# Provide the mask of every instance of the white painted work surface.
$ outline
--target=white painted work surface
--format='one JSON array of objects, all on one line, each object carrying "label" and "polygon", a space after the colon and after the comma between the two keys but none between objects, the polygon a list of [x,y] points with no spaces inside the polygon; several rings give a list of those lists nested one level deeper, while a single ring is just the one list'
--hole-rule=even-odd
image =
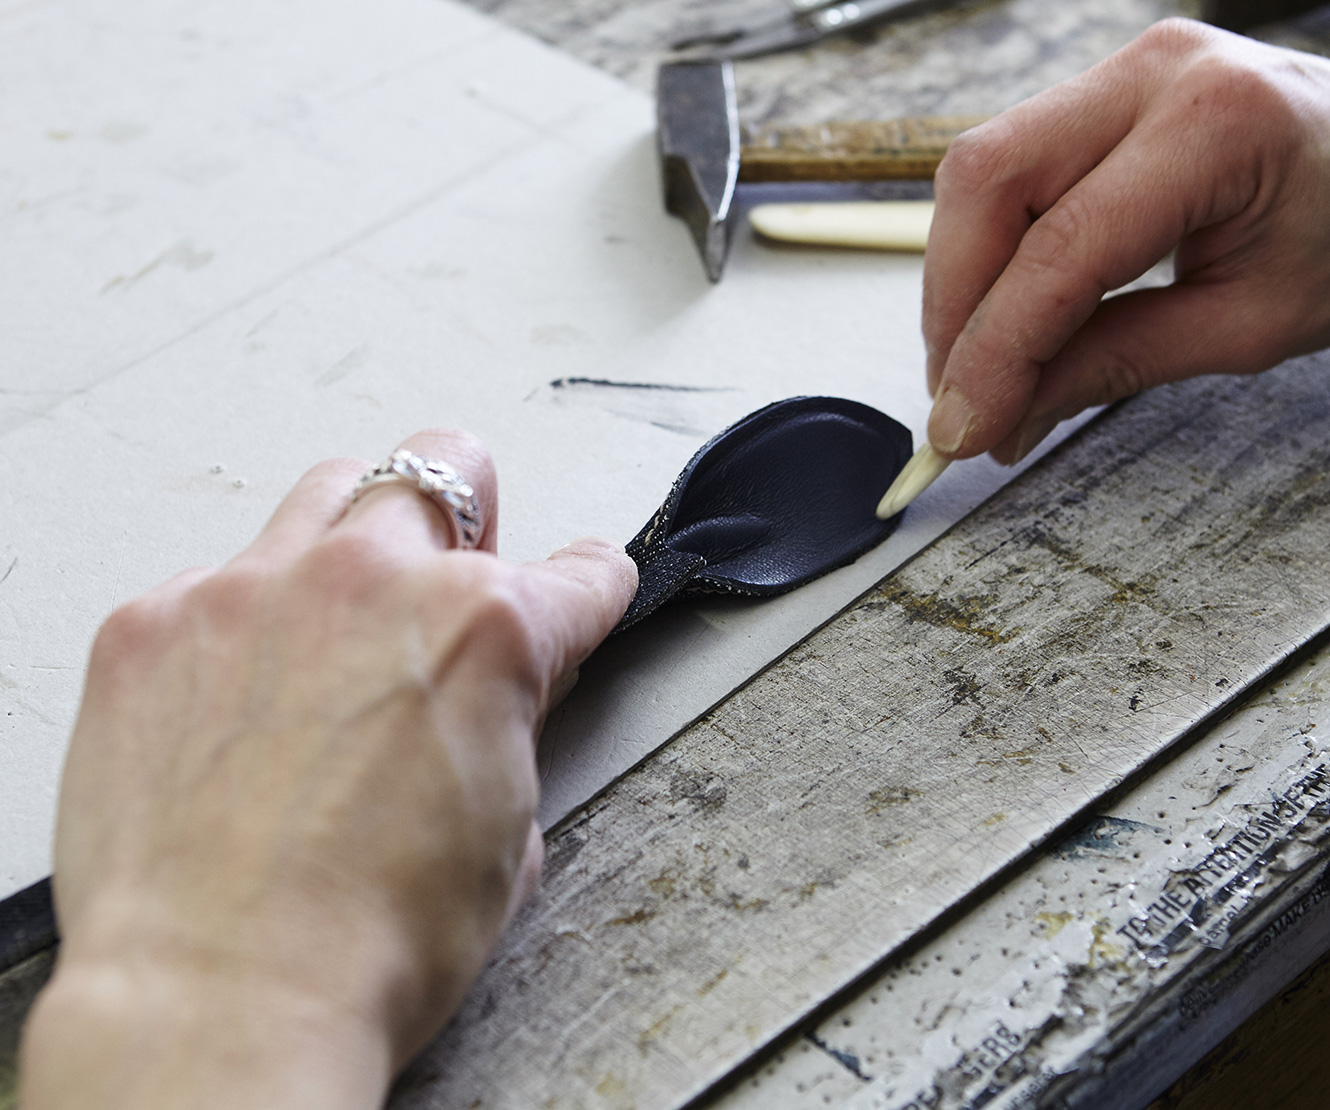
[{"label": "white painted work surface", "polygon": [[[649,99],[609,77],[448,0],[273,0],[260,4],[189,0],[0,0],[0,772],[0,898],[46,874],[59,768],[93,631],[114,606],[186,566],[222,561],[245,544],[297,476],[321,456],[380,457],[419,426],[464,425],[483,436],[495,454],[503,490],[502,554],[530,560],[584,532],[627,540],[650,515],[693,450],[727,423],[774,399],[807,392],[849,396],[883,408],[922,435],[927,413],[918,325],[921,261],[872,254],[777,252],[741,240],[721,285],[708,286],[685,228],[660,210]],[[542,752],[547,825],[621,773],[991,493],[1010,473],[982,461],[955,468],[911,509],[896,536],[861,562],[786,598],[763,604],[718,603],[670,612],[608,647],[611,656],[549,725]],[[571,377],[670,386],[651,390],[567,382]]]}]

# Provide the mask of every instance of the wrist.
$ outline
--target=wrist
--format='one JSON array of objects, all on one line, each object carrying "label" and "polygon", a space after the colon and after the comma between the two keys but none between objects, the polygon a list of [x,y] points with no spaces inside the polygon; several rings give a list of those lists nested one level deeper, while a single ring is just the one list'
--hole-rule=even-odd
[{"label": "wrist", "polygon": [[104,1110],[153,1110],[186,1105],[199,1110],[246,1105],[280,1106],[292,1110],[359,1110],[380,1105],[392,1074],[388,1035],[363,1016],[258,973],[173,967],[151,959],[91,960],[62,958],[54,977],[39,997],[24,1032],[21,1062],[21,1104],[28,1110],[57,1110],[95,1105]]}]

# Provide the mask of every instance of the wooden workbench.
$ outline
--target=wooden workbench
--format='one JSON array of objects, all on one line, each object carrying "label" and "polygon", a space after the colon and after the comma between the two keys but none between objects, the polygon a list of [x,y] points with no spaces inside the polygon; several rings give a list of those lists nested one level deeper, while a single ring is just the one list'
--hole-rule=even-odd
[{"label": "wooden workbench", "polygon": [[[981,741],[973,756],[976,768],[995,761],[983,758],[985,742],[1007,748],[995,762],[1037,760],[1047,768],[1054,757],[1043,742],[1051,738],[1037,719],[1068,696],[1064,686],[1053,701],[1030,712],[1030,723],[1012,734],[1033,684],[1027,660],[1056,661],[1051,680],[1061,682],[1059,667],[1087,682],[1087,688],[1070,697],[1078,713],[1095,719],[1078,736],[1132,727],[1144,704],[1156,704],[1123,671],[1150,670],[1159,664],[1147,654],[1126,664],[1131,636],[1106,649],[1098,634],[1120,622],[1123,606],[1144,603],[1152,613],[1234,603],[1234,598],[1200,603],[1196,579],[1196,553],[1206,543],[1188,542],[1161,522],[1155,501],[1170,465],[1158,452],[1159,440],[1123,485],[1120,501],[1077,510],[1086,514],[1086,528],[1117,527],[1140,496],[1150,507],[1144,534],[1125,540],[1120,533],[1094,556],[1066,545],[1064,539],[1049,543],[1047,531],[1036,528],[1032,540],[1027,516],[1063,498],[1061,479],[1030,477],[1033,492],[1022,498],[1018,488],[1001,491],[984,515],[999,531],[1008,531],[981,546],[988,553],[1004,549],[1011,561],[1003,572],[976,573],[968,533],[979,526],[974,519],[676,743],[674,750],[686,749],[691,739],[707,754],[693,765],[686,755],[644,768],[618,789],[633,799],[627,811],[638,816],[646,804],[650,815],[639,826],[643,839],[631,865],[621,852],[614,855],[614,875],[622,865],[644,876],[634,899],[607,895],[601,877],[577,885],[575,896],[554,881],[544,896],[559,907],[557,935],[570,934],[619,951],[621,968],[662,963],[687,969],[664,998],[670,1005],[637,1010],[648,996],[622,988],[626,997],[607,1002],[605,992],[620,989],[602,951],[588,957],[581,979],[565,968],[556,991],[568,995],[570,1015],[580,1006],[597,1014],[597,1026],[610,1041],[599,1057],[586,1043],[597,1040],[582,1021],[575,1022],[578,1063],[599,1058],[606,1066],[596,1077],[608,1089],[592,1088],[613,1105],[614,1088],[625,1081],[611,1062],[631,1055],[621,1039],[626,1028],[638,1030],[640,1053],[666,1039],[671,1021],[694,1026],[673,1059],[686,1058],[696,1090],[751,1074],[731,1095],[711,1096],[720,1106],[804,1106],[852,1101],[854,1106],[974,1105],[998,1097],[1001,1104],[1135,1105],[1160,1090],[1194,1058],[1325,947],[1313,928],[1310,940],[1288,945],[1290,962],[1254,971],[1257,958],[1243,955],[1271,943],[1260,914],[1248,908],[1250,937],[1229,945],[1228,960],[1246,968],[1236,974],[1250,982],[1242,1004],[1212,1015],[1212,1027],[1199,1033],[1195,1015],[1172,1023],[1164,1018],[1150,1051],[1140,1050],[1141,1032],[1126,1033],[1122,1012],[1162,1012],[1172,983],[1195,990],[1196,966],[1171,968],[1157,975],[1157,982],[1135,981],[1120,969],[1124,954],[1106,939],[1107,922],[1114,917],[1117,898],[1089,888],[1106,879],[1066,875],[1067,861],[1085,858],[1079,848],[1053,851],[915,954],[897,952],[882,971],[840,959],[841,977],[828,974],[823,964],[846,956],[847,950],[877,953],[877,959],[892,945],[875,929],[858,925],[849,936],[837,933],[824,951],[814,941],[841,914],[842,920],[880,924],[898,910],[870,897],[851,908],[852,898],[819,923],[790,924],[801,911],[785,904],[779,924],[758,924],[756,937],[734,919],[746,905],[764,910],[794,898],[800,907],[823,889],[852,879],[878,893],[910,890],[910,868],[874,872],[862,857],[867,844],[889,849],[909,837],[897,823],[885,841],[873,827],[883,816],[920,803],[920,785],[928,771],[917,766],[903,774],[895,757],[888,762],[895,779],[866,790],[862,726],[899,698],[966,714],[970,725],[959,725],[962,739],[972,728]],[[1109,6],[1013,0],[1009,3],[967,4],[959,10],[911,20],[860,36],[856,42],[830,42],[799,53],[740,63],[739,94],[745,122],[807,123],[891,113],[978,112],[1004,107],[1091,64],[1127,42],[1153,20],[1175,14],[1196,16],[1198,4],[1134,2]],[[479,6],[643,87],[650,87],[657,44],[712,21],[720,25],[768,10],[763,4],[551,4],[547,0],[481,0]],[[973,971],[961,992],[948,992],[945,1005],[936,996],[947,991],[946,975],[932,966],[934,960],[957,965],[951,971],[959,978],[964,972],[952,949],[956,944],[981,951],[1000,936],[1028,949],[1012,961],[988,960],[990,972],[999,979],[1014,967],[1024,983],[1042,958],[1064,969],[1049,977],[1068,997],[1077,993],[1075,978],[1096,979],[1106,998],[1116,997],[1116,1017],[1083,1022],[1079,1031],[1098,1067],[1113,1080],[1086,1081],[1064,1060],[1054,1067],[1047,1036],[1003,1025],[1008,999],[986,1007],[977,1004]],[[746,1051],[737,1047],[726,1065],[697,1083],[698,1062],[724,1035],[736,1033],[734,1015],[760,1009],[741,992],[719,1006],[725,1017],[708,1024],[705,1006],[697,1000],[718,991],[729,974],[753,974],[740,966],[770,957],[771,931],[792,933],[797,942],[812,946],[806,954],[817,986],[804,986],[784,999],[782,1018],[795,1030],[801,1016],[822,1012],[821,1021],[804,1020],[804,1033],[764,1071],[753,1070],[764,1054],[759,1048],[744,1068],[734,1064]],[[1267,727],[1268,704],[1280,698],[1269,690],[1237,714],[1237,733],[1262,736],[1263,745],[1245,762],[1224,755],[1224,741],[1202,729],[1184,729],[1197,759],[1213,760],[1235,778],[1278,762],[1263,746],[1311,734],[1322,699],[1318,658],[1295,674],[1285,694],[1287,719]],[[1169,851],[1175,835],[1185,840],[1193,818],[1164,817],[1189,788],[1160,772],[1147,776],[1122,805],[1134,817],[1150,818],[1155,842],[1119,854],[1126,863],[1115,890],[1154,883],[1167,890],[1178,861]],[[1009,626],[992,620],[1031,579],[1040,583],[1036,605],[1047,604],[1050,594],[1058,607],[1053,610],[1052,630],[1042,646],[1021,652],[1022,662],[992,662]],[[1078,476],[1096,488],[1116,464],[1107,457],[1148,418],[1139,406],[1108,416],[1089,446],[1071,447],[1046,467],[1073,468],[1068,456],[1093,459]],[[452,1075],[461,1062],[487,1059],[489,1050],[508,1044],[486,1022],[458,1023],[424,1074]],[[487,1018],[514,982],[539,983],[520,934],[491,971],[495,986],[477,993]],[[1301,49],[1330,52],[1330,18],[1324,12],[1256,30],[1254,36]],[[614,827],[616,791],[603,802],[608,814],[594,809],[577,816],[552,842],[552,859],[561,860],[561,845],[570,842],[578,853],[586,843],[594,848],[596,823],[607,823],[606,839],[621,845],[626,830]],[[826,776],[846,782],[832,804],[844,814],[831,830],[799,824],[792,828],[788,806],[826,797]],[[741,843],[781,844],[784,866],[766,887],[751,882],[752,862],[740,847],[716,848],[742,829]],[[1160,568],[1176,560],[1187,597],[1161,609],[1137,592]],[[1055,945],[1029,945],[1031,924],[1055,937],[1070,920],[1089,930],[1088,940],[1066,961],[1054,953]],[[708,814],[707,830],[689,845],[683,835],[662,838],[661,831],[685,798],[693,814]],[[1240,544],[1245,534],[1223,510],[1201,511],[1207,527]],[[671,1090],[668,1067],[654,1079],[627,1084],[625,1105],[656,1104],[638,1101],[645,1090]],[[978,643],[977,655],[994,666],[981,678],[953,662],[962,645]],[[1191,797],[1193,813],[1215,814],[1211,808],[1233,784],[1207,785]],[[728,902],[702,925],[695,907],[690,913],[671,906],[672,897]],[[829,744],[829,725],[849,723],[846,747],[823,760],[808,754],[808,745],[821,752]],[[1266,909],[1319,902],[1319,896],[1275,891]],[[1298,1090],[1296,1079],[1307,1067],[1292,1053],[1281,1071],[1284,1092]],[[908,1001],[897,995],[897,1007],[885,1009],[886,994],[913,977],[924,986]],[[750,861],[741,872],[729,871],[733,887],[719,896],[717,875],[734,856]],[[1107,586],[1091,600],[1077,596],[1073,583],[1086,575]],[[892,612],[895,618],[873,634],[864,627],[864,610]],[[735,810],[733,774],[753,786],[757,795]],[[1142,578],[1129,572],[1132,548],[1149,553],[1150,571]],[[553,920],[536,909],[528,920],[534,937],[547,938]],[[1072,1025],[1054,1004],[1035,1010],[1048,1026]],[[1205,468],[1192,446],[1184,448],[1177,465],[1199,472]],[[934,581],[963,583],[958,596],[941,598],[929,588]],[[1257,467],[1259,487],[1286,488],[1274,472]],[[1236,599],[1258,602],[1267,596],[1263,586],[1234,590]],[[974,813],[957,816],[934,810],[930,818],[973,825]],[[1225,1086],[1238,1091],[1257,1089],[1245,1086],[1231,1066],[1225,1076]],[[1267,411],[1272,423],[1255,437],[1282,435],[1282,420]],[[1170,643],[1155,631],[1136,635],[1136,645]],[[868,976],[853,994],[853,1001],[836,1001],[856,976]],[[828,662],[832,645],[843,645],[844,670]],[[661,1097],[660,1106],[682,1102],[679,1078],[668,1096]],[[921,737],[929,737],[930,720],[917,720],[906,725]],[[1143,854],[1164,866],[1157,877],[1139,862]],[[1316,833],[1302,829],[1291,839],[1302,845],[1316,841]],[[1104,689],[1127,698],[1127,713],[1104,696]],[[1309,751],[1303,771],[1320,766],[1319,748]],[[570,906],[584,912],[585,932],[577,932]],[[1102,671],[1090,659],[1105,651],[1112,662]],[[537,946],[538,964],[550,958],[549,940]],[[1190,410],[1177,434],[1197,431]],[[848,815],[861,808],[870,816],[866,828]],[[1216,430],[1216,443],[1230,444],[1231,427]],[[1316,1105],[1315,1088],[1302,1088],[1303,1104]],[[1091,851],[1095,869],[1102,874],[1107,856]],[[1210,1093],[1201,1078],[1179,1087]],[[691,871],[680,860],[698,852],[703,856]],[[725,952],[697,938],[724,937]],[[907,1062],[912,1052],[932,1059],[911,1068]],[[749,1023],[745,1034],[760,1046],[766,1043]],[[670,800],[662,812],[647,800],[661,796]],[[1073,773],[1079,760],[1059,761],[1062,771]],[[942,1051],[925,1047],[948,1032]],[[896,693],[887,676],[903,680],[905,691]],[[941,552],[956,548],[960,553],[952,565]],[[1309,874],[1319,872],[1319,857],[1308,858]],[[782,707],[755,713],[748,703]],[[1210,676],[1221,689],[1230,681],[1225,675]],[[1011,931],[1013,907],[1019,907],[1019,926]],[[865,689],[864,704],[846,692]],[[921,881],[937,883],[942,867]],[[604,936],[603,922],[622,923]],[[793,869],[786,854],[798,842]],[[918,670],[933,673],[933,683],[918,677]],[[1040,889],[1035,895],[1021,889],[1022,882]],[[523,1088],[530,1098],[547,1087]],[[803,731],[797,755],[788,750]],[[1304,632],[1316,639],[1315,618]],[[574,1055],[567,1041],[558,1040],[563,1052]],[[1032,783],[1036,792],[1046,789],[1042,778]],[[632,939],[616,944],[618,931]],[[1083,981],[1080,994],[1094,995]],[[1306,568],[1312,579],[1324,572]],[[1104,1065],[1117,1054],[1116,1068]],[[790,975],[789,965],[781,965],[782,976]],[[476,1091],[488,1089],[482,1076]]]},{"label": "wooden workbench", "polygon": [[[1314,360],[1253,382],[1194,382],[1115,409],[550,833],[547,878],[451,1027],[402,1080],[394,1101],[405,1106],[783,1106],[1139,1106],[1320,953],[1324,755],[1316,733],[1329,664],[1314,650],[1330,619],[1326,571],[1330,414]],[[741,102],[749,120],[798,122],[892,111],[990,111],[1097,61],[1174,5],[1011,1],[974,4],[850,42],[740,66]],[[512,2],[475,5],[640,85],[650,80],[652,47],[685,4]],[[37,949],[0,981],[0,1056],[51,955]],[[692,6],[693,19],[767,8],[748,0]],[[1276,33],[1305,46],[1315,20]]]}]

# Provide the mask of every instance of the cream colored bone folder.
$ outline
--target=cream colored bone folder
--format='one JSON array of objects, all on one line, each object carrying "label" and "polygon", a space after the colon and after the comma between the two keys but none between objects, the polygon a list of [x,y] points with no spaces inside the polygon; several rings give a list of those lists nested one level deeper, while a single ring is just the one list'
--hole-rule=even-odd
[{"label": "cream colored bone folder", "polygon": [[785,242],[921,253],[925,248],[934,208],[932,200],[873,201],[766,204],[755,206],[749,214],[750,223],[758,233],[767,238]]}]

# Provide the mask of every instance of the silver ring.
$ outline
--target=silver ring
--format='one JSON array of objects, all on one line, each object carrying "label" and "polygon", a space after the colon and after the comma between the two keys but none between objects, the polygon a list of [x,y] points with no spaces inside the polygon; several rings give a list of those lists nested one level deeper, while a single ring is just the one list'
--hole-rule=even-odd
[{"label": "silver ring", "polygon": [[454,527],[459,548],[465,549],[478,547],[483,527],[481,513],[473,488],[453,469],[441,461],[423,458],[403,448],[394,452],[387,461],[368,470],[359,480],[352,494],[352,503],[360,499],[368,490],[380,485],[401,483],[423,494],[442,510]]}]

